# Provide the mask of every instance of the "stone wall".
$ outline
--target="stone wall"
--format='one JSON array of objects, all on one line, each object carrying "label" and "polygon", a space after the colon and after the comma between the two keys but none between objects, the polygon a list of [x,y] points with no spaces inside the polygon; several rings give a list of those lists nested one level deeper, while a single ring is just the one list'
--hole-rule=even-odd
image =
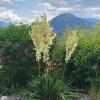
[{"label": "stone wall", "polygon": [[13,96],[2,96],[1,95],[0,100],[26,100],[24,98],[15,96],[16,95],[11,95]]}]

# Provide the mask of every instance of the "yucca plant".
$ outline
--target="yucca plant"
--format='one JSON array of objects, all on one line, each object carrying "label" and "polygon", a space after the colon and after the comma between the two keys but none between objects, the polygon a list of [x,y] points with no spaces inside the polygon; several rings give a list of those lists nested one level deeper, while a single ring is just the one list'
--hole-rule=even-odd
[{"label": "yucca plant", "polygon": [[[50,24],[47,19],[46,15],[44,13],[44,16],[42,16],[32,23],[31,28],[31,32],[30,30],[29,34],[32,40],[35,47],[36,55],[36,61],[38,61],[39,67],[38,65],[39,69],[39,78],[41,74],[41,72],[40,59],[43,59],[43,62],[46,62],[51,59],[49,57],[49,52],[50,48],[53,43],[53,40],[55,40],[56,35],[53,31],[52,26],[51,28]],[[48,68],[45,69],[48,70]]]},{"label": "yucca plant", "polygon": [[29,100],[71,100],[69,99],[68,99],[70,94],[70,89],[68,85],[65,85],[65,83],[63,81],[56,77],[52,75],[47,75],[46,77],[44,76],[41,78],[32,82],[30,85],[30,89],[26,92],[27,96],[28,94]]},{"label": "yucca plant", "polygon": [[[46,16],[45,15],[41,17],[40,20],[38,19],[33,23],[31,27],[31,32],[30,30],[29,34],[31,37],[36,50],[36,61],[38,61],[39,62],[41,58],[43,58],[43,62],[45,62],[47,66],[45,73],[46,72],[41,78],[40,75],[41,75],[40,72],[40,63],[39,66],[39,79],[34,81],[31,83],[29,91],[27,92],[26,93],[30,99],[28,100],[69,100],[70,90],[68,85],[64,85],[66,84],[56,76],[51,75],[54,65],[52,60],[49,57],[49,52],[50,48],[53,43],[53,41],[55,38],[56,34],[53,32],[51,27],[47,20]],[[65,60],[66,64],[67,64],[71,57],[71,56],[73,53],[77,45],[77,40],[76,31],[73,31],[71,35],[69,36],[68,37],[66,44],[66,56]],[[64,76],[65,69],[66,65],[64,68],[63,75]]]},{"label": "yucca plant", "polygon": [[32,40],[35,47],[36,53],[36,61],[40,62],[39,61],[42,57],[44,62],[48,60],[49,60],[49,51],[51,45],[52,45],[54,38],[55,40],[56,35],[53,31],[52,26],[51,28],[50,24],[47,19],[46,15],[44,13],[44,16],[42,16],[32,23],[31,27],[31,31],[29,32],[29,36],[30,35]]},{"label": "yucca plant", "polygon": [[75,50],[77,46],[78,39],[77,35],[77,31],[75,30],[73,31],[72,32],[68,37],[66,43],[66,48],[65,46],[66,50],[66,57],[65,60],[67,64]]}]

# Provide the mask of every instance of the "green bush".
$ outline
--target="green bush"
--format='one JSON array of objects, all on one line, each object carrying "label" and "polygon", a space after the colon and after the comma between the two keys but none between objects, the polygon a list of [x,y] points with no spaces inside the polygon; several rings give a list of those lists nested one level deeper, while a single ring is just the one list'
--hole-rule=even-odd
[{"label": "green bush", "polygon": [[96,77],[96,78],[92,80],[91,85],[90,94],[93,100],[100,100],[100,76],[98,77]]},{"label": "green bush", "polygon": [[[4,65],[3,66],[0,70],[0,95],[3,91],[3,93],[8,94],[8,92],[11,93],[19,88],[25,87],[27,85],[28,89],[27,81],[31,81],[34,77],[38,75],[38,65],[36,61],[35,60],[35,52],[34,47],[32,43],[32,41],[28,33],[30,26],[24,25],[18,26],[14,26],[12,25],[5,29],[0,29],[0,64]],[[94,77],[94,73],[93,69],[94,69],[93,65],[96,64],[99,66],[100,66],[100,29],[98,24],[95,29],[91,31],[92,30],[88,31],[87,29],[79,29],[78,37],[79,37],[78,41],[78,45],[68,64],[66,66],[65,77],[65,81],[66,83],[71,82],[73,87],[83,88],[83,89],[92,87],[91,86],[91,81]],[[51,46],[50,53],[50,58],[53,60],[55,73],[57,73],[60,79],[62,75],[62,71],[64,67],[65,59],[65,34],[69,34],[71,32],[66,32],[62,38],[57,38],[53,45]],[[32,98],[33,96],[35,87],[34,89],[33,87],[36,86],[36,88],[43,84],[44,85],[47,87],[49,87],[47,83],[47,80],[51,82],[49,83],[52,84],[53,82],[54,85],[58,83],[57,87],[55,86],[54,91],[59,86],[56,93],[55,94],[59,91],[60,87],[64,87],[66,85],[60,85],[65,83],[62,82],[62,80],[60,80],[53,78],[53,80],[42,77],[43,78],[32,83],[33,84],[31,88],[31,85],[30,87],[32,90],[27,89],[30,91],[30,96],[32,93]],[[44,65],[41,59],[41,75],[43,71],[44,73]],[[9,92],[9,89],[12,88],[11,92]],[[98,69],[100,75],[100,67]],[[39,83],[40,81],[41,83],[41,84]],[[45,94],[40,94],[43,95]]]},{"label": "green bush", "polygon": [[[97,63],[100,67],[100,35],[98,31],[95,29],[91,31],[93,32],[86,30],[88,29],[79,29],[77,36],[78,34],[78,45],[68,64],[66,65],[65,78],[66,82],[70,81],[71,83],[72,81],[72,86],[80,88],[90,88],[91,86],[91,80],[93,77],[94,72],[93,71],[93,65]],[[54,59],[56,63],[56,65],[58,68],[57,70],[60,70],[58,73],[59,75],[59,72],[61,73],[61,70],[62,70],[64,65],[65,59],[64,60],[65,56],[65,52],[64,43],[65,40],[64,40],[68,33],[69,32],[65,33],[63,38],[58,40],[57,43],[57,45],[54,51]]]},{"label": "green bush", "polygon": [[31,80],[36,73],[36,69],[35,67],[37,64],[35,60],[35,55],[33,54],[35,54],[33,49],[33,45],[31,39],[28,34],[29,28],[29,26],[21,25],[23,26],[11,26],[7,28],[0,33],[0,60],[1,60],[0,64],[4,65],[3,66],[0,70],[0,83],[4,86],[5,84],[5,87],[9,88],[13,87],[11,86],[13,85],[16,91],[16,88],[22,87],[26,85],[27,83],[27,81]]},{"label": "green bush", "polygon": [[79,35],[79,41],[77,49],[76,49],[74,54],[71,60],[68,65],[68,69],[66,73],[66,75],[69,80],[73,80],[73,85],[81,88],[85,88],[83,87],[89,88],[91,85],[91,80],[93,77],[94,72],[93,71],[93,66],[96,62],[99,66],[100,64],[100,35],[95,33],[87,34],[83,33],[80,37]]},{"label": "green bush", "polygon": [[51,75],[46,75],[48,76],[44,76],[40,78],[38,79],[40,80],[36,80],[31,83],[30,84],[29,88],[26,92],[26,93],[28,97],[29,98],[31,99],[29,100],[70,100],[68,99],[70,95],[70,89],[68,85],[64,85],[66,84],[61,80],[58,79],[58,78]]}]

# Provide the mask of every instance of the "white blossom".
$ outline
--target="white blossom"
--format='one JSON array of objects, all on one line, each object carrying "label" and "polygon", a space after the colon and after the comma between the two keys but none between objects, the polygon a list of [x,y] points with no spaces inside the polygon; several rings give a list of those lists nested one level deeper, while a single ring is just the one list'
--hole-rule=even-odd
[{"label": "white blossom", "polygon": [[31,36],[33,43],[35,47],[36,53],[36,60],[39,61],[40,60],[42,56],[41,56],[43,53],[43,58],[44,62],[48,60],[49,60],[49,51],[51,44],[52,46],[53,41],[55,38],[56,34],[53,32],[51,27],[47,20],[47,18],[45,15],[43,16],[39,19],[38,19],[34,22],[33,23],[31,27],[31,31],[29,33],[30,37]]},{"label": "white blossom", "polygon": [[77,43],[78,39],[76,35],[77,31],[75,30],[71,32],[73,33],[69,35],[66,42],[66,48],[65,46],[66,50],[66,58],[65,59],[66,63],[69,61],[73,53],[77,46]]}]

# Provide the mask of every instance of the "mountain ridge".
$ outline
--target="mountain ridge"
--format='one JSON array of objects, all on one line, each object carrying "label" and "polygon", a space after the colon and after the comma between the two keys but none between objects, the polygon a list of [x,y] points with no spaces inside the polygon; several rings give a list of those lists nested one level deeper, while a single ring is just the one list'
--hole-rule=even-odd
[{"label": "mountain ridge", "polygon": [[[63,33],[66,29],[68,27],[74,28],[78,26],[86,26],[93,27],[97,24],[95,23],[100,23],[100,20],[99,19],[91,18],[82,18],[77,16],[70,13],[64,13],[60,14],[52,19],[50,22],[51,26],[53,27],[53,31],[57,33],[58,34],[59,34]],[[5,28],[9,26],[9,23],[4,21],[0,20],[0,28]]]},{"label": "mountain ridge", "polygon": [[95,26],[97,22],[100,22],[100,20],[99,19],[89,18],[84,18],[78,17],[70,13],[64,13],[62,14],[61,14],[53,18],[50,22],[51,25],[56,33],[60,34],[64,32],[68,26],[69,27],[74,28],[80,26],[87,26],[91,27]]},{"label": "mountain ridge", "polygon": [[0,28],[3,28],[8,27],[9,23],[4,21],[0,20]]}]

